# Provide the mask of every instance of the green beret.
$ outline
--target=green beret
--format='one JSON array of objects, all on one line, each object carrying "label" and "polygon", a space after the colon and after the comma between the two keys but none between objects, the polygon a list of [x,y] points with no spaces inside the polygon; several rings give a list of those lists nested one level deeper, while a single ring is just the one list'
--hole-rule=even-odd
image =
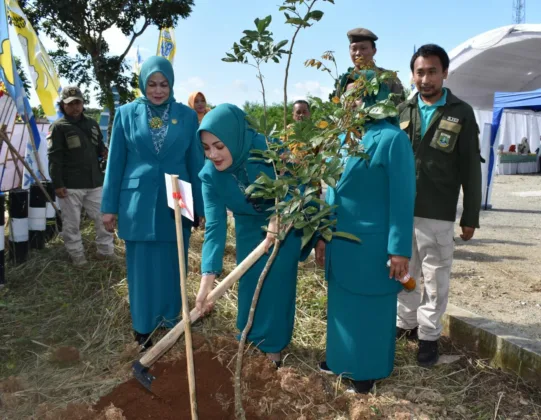
[{"label": "green beret", "polygon": [[348,31],[347,35],[351,45],[351,43],[354,43],[364,41],[377,41],[378,37],[371,31],[367,29],[363,28],[356,28],[349,31]]}]

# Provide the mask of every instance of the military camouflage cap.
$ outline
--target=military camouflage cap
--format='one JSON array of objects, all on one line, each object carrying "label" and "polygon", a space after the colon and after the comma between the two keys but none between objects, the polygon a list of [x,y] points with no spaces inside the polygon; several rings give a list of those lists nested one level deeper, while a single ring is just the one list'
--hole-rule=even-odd
[{"label": "military camouflage cap", "polygon": [[363,28],[356,28],[349,31],[348,31],[347,35],[350,42],[350,43],[354,43],[364,41],[374,41],[378,40],[378,37],[371,31],[367,29]]},{"label": "military camouflage cap", "polygon": [[78,86],[67,86],[62,89],[61,95],[61,99],[63,103],[67,104],[75,100],[79,100],[83,102],[84,102],[84,98],[82,93]]}]

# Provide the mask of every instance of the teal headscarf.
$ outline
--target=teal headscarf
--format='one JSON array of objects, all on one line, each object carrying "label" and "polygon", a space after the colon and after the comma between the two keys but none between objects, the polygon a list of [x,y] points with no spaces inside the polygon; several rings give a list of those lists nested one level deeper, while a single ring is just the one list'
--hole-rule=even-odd
[{"label": "teal headscarf", "polygon": [[[143,95],[136,100],[136,102],[143,103],[153,109],[158,110],[165,108],[166,106],[175,101],[173,92],[174,80],[174,71],[171,63],[166,58],[158,56],[152,56],[145,61],[142,66],[139,77],[139,87]],[[170,92],[169,98],[161,105],[155,105],[146,98],[146,88],[148,80],[153,74],[158,72],[161,73],[167,80],[169,82]]]},{"label": "teal headscarf", "polygon": [[221,140],[229,150],[232,156],[233,164],[223,172],[235,173],[249,159],[254,140],[258,135],[256,131],[249,127],[245,112],[236,106],[231,104],[222,104],[217,106],[205,115],[200,125],[197,135],[201,142],[201,131],[207,131],[213,134]]}]

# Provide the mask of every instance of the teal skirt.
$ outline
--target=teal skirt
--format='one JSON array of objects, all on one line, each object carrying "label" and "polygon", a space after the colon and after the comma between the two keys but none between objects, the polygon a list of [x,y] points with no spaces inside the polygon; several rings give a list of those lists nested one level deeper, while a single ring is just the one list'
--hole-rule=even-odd
[{"label": "teal skirt", "polygon": [[[127,277],[131,316],[134,330],[142,334],[150,333],[156,328],[160,326],[171,328],[178,322],[181,308],[180,283],[180,273],[178,257],[178,250],[176,242],[140,241],[126,241]],[[187,261],[190,232],[184,229],[185,257]]]},{"label": "teal skirt", "polygon": [[355,380],[374,380],[388,377],[393,370],[395,351],[397,297],[396,293],[384,295],[365,295],[355,294],[343,288],[331,275],[328,284],[328,314],[326,360],[329,367],[334,373]]},{"label": "teal skirt", "polygon": [[[291,231],[282,243],[277,256],[270,269],[261,289],[252,327],[247,337],[248,341],[266,353],[276,353],[281,351],[290,343],[293,331],[295,316],[295,305],[298,265],[301,252],[301,239],[300,232]],[[237,327],[241,333],[246,325],[252,301],[258,280],[270,256],[271,250],[268,254],[262,256],[242,277],[239,281]],[[259,225],[243,223],[243,218],[236,215],[237,243],[237,264],[241,261],[261,242],[265,234],[259,226],[266,224],[264,219]]]}]

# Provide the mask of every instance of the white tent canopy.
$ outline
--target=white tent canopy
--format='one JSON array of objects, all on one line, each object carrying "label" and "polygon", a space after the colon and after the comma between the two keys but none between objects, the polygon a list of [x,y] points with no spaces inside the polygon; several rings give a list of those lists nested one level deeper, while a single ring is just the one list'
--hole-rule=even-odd
[{"label": "white tent canopy", "polygon": [[492,110],[495,92],[500,91],[516,92],[529,91],[541,88],[541,24],[522,24],[502,27],[487,32],[474,37],[453,49],[449,55],[451,60],[448,79],[446,84],[457,96],[470,104],[474,108],[484,110]]}]

